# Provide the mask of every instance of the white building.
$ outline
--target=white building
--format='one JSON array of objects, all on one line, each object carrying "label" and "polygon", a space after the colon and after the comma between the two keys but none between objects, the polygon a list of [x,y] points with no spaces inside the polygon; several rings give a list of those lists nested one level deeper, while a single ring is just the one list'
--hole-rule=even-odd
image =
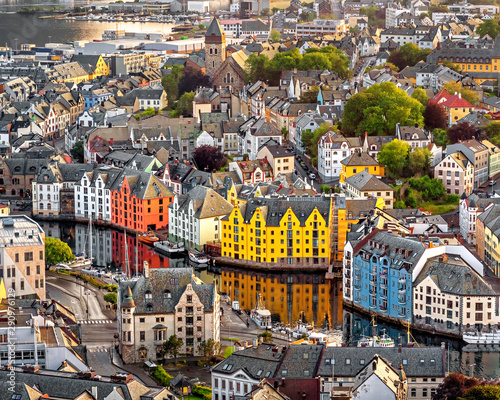
[{"label": "white building", "polygon": [[213,339],[217,344],[220,340],[220,298],[215,284],[205,284],[194,275],[191,268],[161,268],[149,269],[148,263],[144,262],[143,275],[136,281],[128,281],[120,283],[118,293],[118,329],[120,340],[120,352],[125,363],[135,363],[150,360],[160,360],[164,359],[163,344],[171,335],[175,335],[182,340],[182,347],[179,352],[187,355],[196,356],[200,355],[199,347],[202,342]]},{"label": "white building", "polygon": [[319,114],[313,113],[304,113],[296,118],[292,123],[289,136],[290,141],[295,144],[296,148],[299,153],[304,153],[305,149],[302,143],[302,133],[308,130],[313,131],[317,129],[321,124],[326,122]]},{"label": "white building", "polygon": [[346,138],[336,133],[330,131],[321,137],[318,143],[318,172],[321,178],[325,182],[329,182],[338,179],[342,170],[341,161],[350,155],[361,149],[360,145],[359,138]]},{"label": "white building", "polygon": [[97,168],[91,172],[86,172],[83,176],[80,181],[76,183],[74,187],[75,205],[75,215],[77,218],[94,219],[100,219],[106,221],[111,221],[111,188],[117,176],[121,173],[122,169],[106,166]]},{"label": "white building", "polygon": [[478,216],[496,204],[500,204],[500,198],[481,198],[474,193],[467,197],[464,192],[461,197],[459,205],[459,215],[460,233],[463,239],[472,245],[476,245],[476,225]]},{"label": "white building", "polygon": [[[242,20],[240,19],[229,19],[231,20],[226,20],[220,21],[220,23],[225,33],[231,32],[233,37],[238,37],[241,35],[242,29]],[[230,9],[237,8],[237,10],[231,12],[238,13],[239,11],[240,3],[232,3],[230,7],[232,8]],[[232,7],[236,5],[238,7]]]},{"label": "white building", "polygon": [[[234,2],[230,4],[230,12],[233,13],[239,13],[240,9],[240,3],[238,2]],[[226,31],[225,27],[224,30]]]},{"label": "white building", "polygon": [[256,118],[257,117],[252,117],[240,126],[240,133],[238,137],[238,151],[240,155],[248,154],[250,160],[252,161],[257,159],[258,152],[261,146],[270,140],[273,140],[280,145],[282,144],[282,133],[273,125],[266,121],[266,119],[262,117]]},{"label": "white building", "polygon": [[227,201],[212,189],[201,186],[197,186],[185,194],[175,196],[173,203],[169,205],[169,236],[173,241],[185,243],[186,247],[202,249],[206,243],[220,243],[221,219],[231,212],[233,206]]},{"label": "white building", "polygon": [[206,13],[210,11],[210,1],[201,1],[197,0],[195,1],[189,1],[187,2],[188,6],[188,12]]}]

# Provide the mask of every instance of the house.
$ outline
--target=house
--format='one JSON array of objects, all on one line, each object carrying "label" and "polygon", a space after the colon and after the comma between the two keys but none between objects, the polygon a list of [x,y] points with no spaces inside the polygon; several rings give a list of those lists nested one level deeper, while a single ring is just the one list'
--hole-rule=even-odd
[{"label": "house", "polygon": [[447,153],[450,154],[454,152],[462,152],[467,158],[469,162],[473,164],[474,168],[474,188],[477,188],[488,180],[489,172],[488,173],[489,163],[489,147],[475,139],[470,139],[447,146]]},{"label": "house", "polygon": [[350,155],[341,161],[342,169],[340,176],[340,185],[345,186],[346,179],[362,171],[365,171],[371,174],[371,175],[383,177],[385,176],[385,171],[384,167],[379,164],[376,159],[364,152],[357,152]]},{"label": "house", "polygon": [[359,138],[347,138],[337,133],[330,131],[321,137],[318,143],[318,172],[321,178],[325,182],[329,182],[339,178],[342,170],[341,161],[350,155],[361,151],[360,141]]},{"label": "house", "polygon": [[302,138],[302,133],[307,130],[312,132],[318,128],[322,124],[326,122],[320,114],[309,112],[311,113],[304,113],[294,119],[291,125],[289,135],[289,140],[295,144],[298,153],[304,154],[306,149],[303,147]]},{"label": "house", "polygon": [[148,108],[152,108],[156,110],[162,110],[168,105],[166,93],[163,88],[159,89],[150,88],[149,86],[144,88],[139,88],[135,89],[125,96],[129,99],[134,99],[136,98],[139,102],[139,106],[142,111]]},{"label": "house", "polygon": [[15,101],[26,101],[33,96],[36,92],[36,84],[28,77],[19,77],[7,81],[3,83],[3,87],[5,92]]},{"label": "house", "polygon": [[260,182],[272,182],[274,179],[274,174],[272,166],[266,158],[249,161],[241,161],[231,162],[229,165],[229,171],[235,171],[238,176],[240,181],[244,184],[252,184]]},{"label": "house", "polygon": [[500,204],[500,198],[480,198],[477,194],[473,193],[468,196],[464,193],[460,196],[459,209],[460,235],[468,244],[476,244],[477,231],[476,227],[478,216],[487,210],[487,209],[495,204]]},{"label": "house", "polygon": [[259,150],[257,154],[257,159],[266,159],[271,166],[273,174],[273,176],[277,176],[283,173],[288,174],[294,171],[294,155],[287,150],[276,142],[270,141],[263,145]]},{"label": "house", "polygon": [[414,126],[401,126],[398,122],[396,125],[396,136],[398,140],[403,141],[410,145],[411,149],[419,148],[423,149],[427,147],[431,142],[430,132],[425,130],[417,124]]},{"label": "house", "polygon": [[402,400],[407,398],[408,390],[406,375],[404,372],[404,366],[399,366],[399,370],[377,354],[357,374],[351,392],[351,396],[352,400],[368,400],[376,397],[391,400]]},{"label": "house", "polygon": [[258,152],[262,145],[263,145],[270,140],[273,140],[281,145],[282,141],[282,133],[274,126],[261,117],[259,118],[251,117],[239,127],[238,148],[239,155],[248,154],[250,160],[256,160]]},{"label": "house", "polygon": [[18,196],[22,198],[31,196],[32,183],[36,178],[43,167],[47,167],[49,163],[48,158],[13,157],[11,158],[0,159],[0,168],[3,167],[3,181],[0,185],[0,191],[11,196]]},{"label": "house", "polygon": [[494,178],[500,171],[500,148],[487,140],[482,140],[481,143],[488,148],[489,156],[488,160],[489,172],[489,178]]},{"label": "house", "polygon": [[483,261],[496,276],[500,276],[500,257],[495,249],[499,244],[499,239],[498,230],[500,226],[499,220],[500,212],[500,205],[495,202],[485,207],[483,212],[478,215],[476,221],[476,245],[477,253],[482,261]]},{"label": "house", "polygon": [[394,194],[395,190],[380,179],[364,171],[363,171],[346,179],[345,184],[347,193],[355,198],[381,198],[384,200],[385,208],[389,209],[393,208]]},{"label": "house", "polygon": [[169,205],[169,237],[175,241],[183,241],[188,248],[193,248],[202,249],[205,244],[210,243],[216,243],[220,242],[221,236],[221,221],[232,209],[232,205],[212,189],[201,186],[196,186],[187,193],[175,196],[173,203]]},{"label": "house", "polygon": [[121,282],[118,289],[117,315],[119,339],[119,350],[124,363],[136,363],[148,360],[160,360],[164,359],[163,344],[171,333],[182,339],[182,353],[194,356],[199,355],[199,347],[202,342],[212,338],[217,344],[220,340],[220,298],[215,284],[205,284],[194,275],[191,268],[158,268],[150,269],[148,264],[145,260],[143,274],[137,281]]},{"label": "house", "polygon": [[168,217],[169,206],[173,201],[174,195],[160,179],[150,173],[133,170],[125,168],[120,176],[115,179],[111,187],[110,193],[111,197],[111,222],[125,228],[144,233],[164,228],[168,225],[169,218]]},{"label": "house", "polygon": [[467,196],[472,193],[474,186],[474,166],[462,152],[458,151],[445,156],[434,168],[434,178],[442,180],[445,188],[448,194],[456,194],[460,195],[464,192]]},{"label": "house", "polygon": [[463,79],[465,77],[463,75],[449,68],[442,65],[435,65],[427,64],[423,66],[423,67],[416,71],[416,85],[427,89],[431,89],[435,92],[440,91],[445,84],[451,82],[457,82]]},{"label": "house", "polygon": [[[230,212],[222,220],[222,236],[226,239],[222,241],[222,256],[228,259],[240,259],[249,261],[298,266],[328,265],[331,257],[332,211],[332,202],[330,198],[313,198],[303,197],[290,201],[286,198],[255,198],[231,208]],[[249,235],[235,235],[234,232],[247,232],[251,229],[255,231],[255,236]],[[284,226],[288,226],[287,230],[280,230]]]},{"label": "house", "polygon": [[447,113],[448,117],[448,122],[449,126],[456,124],[459,120],[471,113],[475,110],[475,106],[470,103],[466,100],[462,98],[460,93],[452,95],[450,95],[447,91],[443,89],[433,97],[429,100],[428,104],[438,104],[444,107]]}]

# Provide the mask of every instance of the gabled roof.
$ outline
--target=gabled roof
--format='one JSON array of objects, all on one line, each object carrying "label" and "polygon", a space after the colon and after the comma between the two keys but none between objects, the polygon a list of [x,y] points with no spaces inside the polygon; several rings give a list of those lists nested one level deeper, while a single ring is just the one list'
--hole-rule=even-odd
[{"label": "gabled roof", "polygon": [[359,152],[352,154],[341,161],[341,164],[347,166],[379,166],[379,163],[372,157],[368,154],[363,152]]},{"label": "gabled roof", "polygon": [[395,190],[385,183],[380,179],[372,175],[365,171],[363,171],[346,179],[346,184],[351,186],[360,191],[392,191]]},{"label": "gabled roof", "polygon": [[211,36],[222,37],[224,36],[224,31],[219,22],[217,18],[214,17],[211,23],[206,32],[205,36],[207,37]]}]

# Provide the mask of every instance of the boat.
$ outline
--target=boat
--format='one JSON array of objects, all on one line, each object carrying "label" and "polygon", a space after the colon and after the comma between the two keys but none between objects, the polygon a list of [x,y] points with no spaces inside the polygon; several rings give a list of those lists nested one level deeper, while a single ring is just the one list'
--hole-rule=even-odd
[{"label": "boat", "polygon": [[200,252],[189,251],[188,254],[190,260],[194,262],[199,264],[203,264],[208,263],[209,259],[206,255]]},{"label": "boat", "polygon": [[256,295],[257,297],[256,307],[251,311],[250,317],[257,325],[259,327],[263,329],[272,329],[271,322],[271,315],[270,311],[265,308],[260,293]]},{"label": "boat", "polygon": [[177,243],[166,240],[164,241],[158,241],[153,244],[156,250],[169,254],[185,252],[185,247],[184,242],[181,242]]},{"label": "boat", "polygon": [[488,332],[474,331],[467,331],[463,333],[463,339],[466,343],[470,344],[493,345],[500,345],[500,331],[492,330]]},{"label": "boat", "polygon": [[358,341],[357,347],[378,347],[382,348],[384,347],[386,348],[395,347],[395,343],[393,339],[384,332],[381,336],[373,335],[375,336],[369,337],[364,337]]},{"label": "boat", "polygon": [[138,235],[138,240],[146,244],[152,245],[156,242],[160,240],[159,239],[154,233],[150,232],[147,233],[142,235]]}]

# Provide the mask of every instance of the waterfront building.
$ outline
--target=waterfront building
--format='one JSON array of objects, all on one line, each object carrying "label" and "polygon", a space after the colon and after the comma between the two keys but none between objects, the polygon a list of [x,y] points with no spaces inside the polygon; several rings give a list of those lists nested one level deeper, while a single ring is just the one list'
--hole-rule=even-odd
[{"label": "waterfront building", "polygon": [[144,233],[164,228],[168,225],[168,207],[173,201],[174,195],[166,185],[158,178],[150,173],[131,170],[126,168],[111,187],[111,222],[123,227]]},{"label": "waterfront building", "polygon": [[111,190],[115,181],[121,173],[122,169],[108,166],[101,166],[84,174],[79,182],[76,183],[74,187],[75,192],[74,196],[75,200],[75,217],[96,220],[101,220],[110,222],[112,217],[111,202]]},{"label": "waterfront building", "polygon": [[346,183],[346,179],[362,171],[368,172],[370,174],[374,176],[383,177],[385,176],[385,171],[384,167],[380,165],[376,159],[365,152],[358,152],[350,155],[341,161],[342,169],[340,176],[340,183],[344,188]]},{"label": "waterfront building", "polygon": [[42,167],[37,177],[32,183],[32,215],[55,216],[61,214],[70,214],[74,215],[75,211],[74,196],[74,186],[76,182],[80,181],[84,173],[91,171],[94,168],[89,164],[64,164],[52,163],[46,167]]},{"label": "waterfront building", "polygon": [[474,138],[472,139],[463,141],[447,146],[446,150],[447,154],[451,154],[455,152],[462,152],[470,163],[474,166],[474,188],[476,189],[488,180],[489,172],[489,148]]},{"label": "waterfront building", "polygon": [[477,252],[481,260],[493,271],[496,276],[500,276],[500,253],[496,250],[500,243],[500,234],[499,230],[500,226],[500,204],[493,204],[484,208],[484,212],[479,215],[476,220],[476,246]]},{"label": "waterfront building", "polygon": [[442,180],[447,193],[450,194],[460,194],[465,193],[467,196],[472,193],[474,186],[474,166],[460,150],[447,155],[446,157],[435,166],[434,173],[434,178]]},{"label": "waterfront building", "polygon": [[458,334],[470,329],[481,331],[484,327],[497,326],[500,321],[500,316],[496,307],[500,299],[500,293],[498,289],[500,282],[500,278],[490,276],[484,272],[482,263],[474,257],[464,257],[466,250],[463,246],[463,253],[451,255],[445,253],[439,256],[429,257],[413,284],[413,323],[424,328]]},{"label": "waterfront building", "polygon": [[219,243],[221,239],[221,225],[222,219],[233,209],[232,205],[216,192],[212,189],[201,186],[196,186],[185,194],[175,196],[173,202],[169,206],[169,236],[172,240],[177,241],[184,242],[187,248],[193,248],[202,249],[205,244],[210,243]]},{"label": "waterfront building", "polygon": [[45,279],[45,233],[36,222],[24,215],[13,215],[9,216],[0,216],[1,238],[0,267],[0,276],[3,280],[7,290],[14,290],[16,298],[38,298],[44,301],[46,296]]},{"label": "waterfront building", "polygon": [[11,157],[11,158],[0,159],[0,177],[3,178],[0,182],[0,192],[13,196],[17,196],[22,198],[31,196],[32,187],[32,183],[36,178],[43,167],[47,167],[50,161],[46,158]]},{"label": "waterfront building", "polygon": [[324,267],[330,264],[331,255],[332,201],[330,197],[319,196],[306,198],[289,197],[285,198],[254,198],[245,203],[234,207],[222,221],[222,256],[230,259],[294,266],[320,266]]},{"label": "waterfront building", "polygon": [[148,263],[144,262],[143,275],[136,281],[120,282],[118,292],[118,330],[120,337],[119,349],[124,363],[137,363],[152,359],[159,360],[165,358],[163,352],[163,343],[173,334],[184,341],[179,353],[195,356],[200,355],[199,346],[204,340],[212,339],[216,342],[220,342],[220,298],[215,284],[205,284],[194,275],[191,268],[173,268],[149,269]]}]

